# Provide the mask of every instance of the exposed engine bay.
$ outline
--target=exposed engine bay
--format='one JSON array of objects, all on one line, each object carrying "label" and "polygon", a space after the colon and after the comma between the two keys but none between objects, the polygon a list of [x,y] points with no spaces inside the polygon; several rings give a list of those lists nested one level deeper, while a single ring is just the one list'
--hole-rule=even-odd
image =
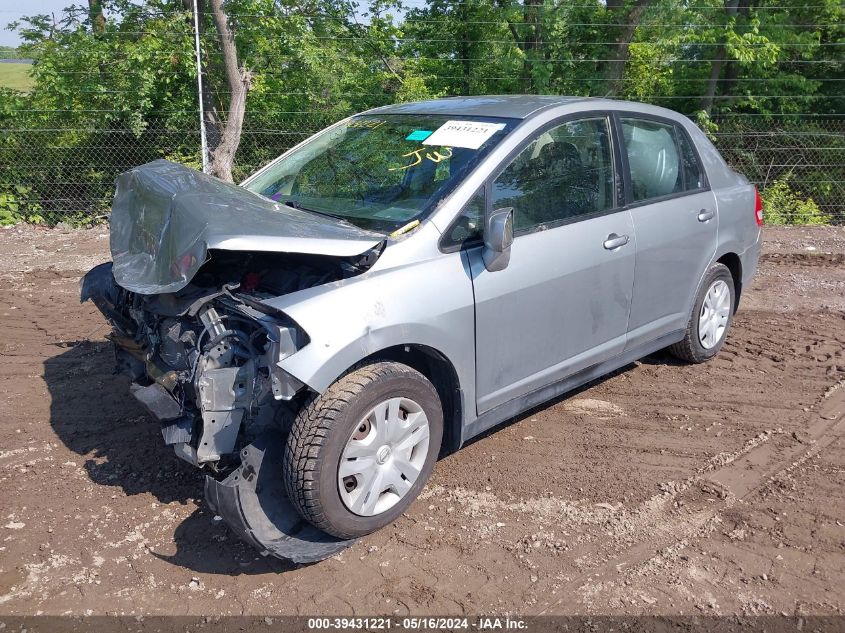
[{"label": "exposed engine bay", "polygon": [[227,458],[262,431],[274,427],[284,428],[297,408],[295,399],[305,386],[280,368],[277,363],[308,343],[307,334],[288,317],[264,304],[261,300],[348,278],[366,271],[379,256],[377,248],[357,257],[347,258],[277,253],[251,253],[210,250],[208,260],[185,287],[174,293],[146,295],[128,291],[115,283],[110,262],[92,269],[82,280],[81,300],[92,300],[114,327],[109,337],[115,343],[116,371],[130,377],[130,392],[161,422],[164,439],[180,457],[197,466],[209,465],[214,471],[226,465]]}]

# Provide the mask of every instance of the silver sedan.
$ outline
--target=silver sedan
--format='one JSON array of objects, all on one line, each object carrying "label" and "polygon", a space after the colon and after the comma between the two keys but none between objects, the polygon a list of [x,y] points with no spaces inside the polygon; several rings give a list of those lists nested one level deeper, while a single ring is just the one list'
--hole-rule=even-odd
[{"label": "silver sedan", "polygon": [[743,290],[757,269],[763,211],[755,187],[728,166],[705,135],[686,117],[655,106],[610,100],[540,96],[447,98],[383,107],[344,120],[311,137],[235,187],[164,160],[139,167],[119,177],[111,221],[113,262],[92,270],[83,281],[82,298],[93,299],[114,327],[118,366],[132,380],[132,392],[161,422],[164,439],[180,457],[212,471],[205,488],[211,505],[240,535],[265,551],[296,560],[315,560],[396,519],[422,490],[439,454],[457,449],[470,438],[627,363],[663,348],[694,364],[712,358],[723,345]]}]

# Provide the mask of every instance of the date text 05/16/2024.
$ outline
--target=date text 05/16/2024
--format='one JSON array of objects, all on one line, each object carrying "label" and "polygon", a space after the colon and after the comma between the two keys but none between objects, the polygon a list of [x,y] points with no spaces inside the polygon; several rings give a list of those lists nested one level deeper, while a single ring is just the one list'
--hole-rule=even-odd
[{"label": "date text 05/16/2024", "polygon": [[479,617],[475,618],[453,617],[426,617],[422,616],[397,618],[384,617],[308,618],[307,625],[308,630],[389,630],[393,629],[414,631],[425,630],[507,630],[518,631],[527,629],[527,624],[523,619],[506,617]]}]

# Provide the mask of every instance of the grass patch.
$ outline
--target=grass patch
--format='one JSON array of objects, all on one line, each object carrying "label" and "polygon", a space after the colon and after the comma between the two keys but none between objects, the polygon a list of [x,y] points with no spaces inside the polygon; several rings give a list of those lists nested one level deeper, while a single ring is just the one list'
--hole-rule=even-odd
[{"label": "grass patch", "polygon": [[23,63],[0,63],[0,87],[18,90],[23,92],[27,92],[31,90],[33,86],[33,81],[30,74],[31,64]]}]

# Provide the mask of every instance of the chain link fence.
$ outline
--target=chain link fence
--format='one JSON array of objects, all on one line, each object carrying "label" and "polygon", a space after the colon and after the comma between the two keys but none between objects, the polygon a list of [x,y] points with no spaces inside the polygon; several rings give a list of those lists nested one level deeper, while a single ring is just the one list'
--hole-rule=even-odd
[{"label": "chain link fence", "polygon": [[[142,128],[81,126],[63,127],[59,121],[36,117],[34,112],[30,123],[0,130],[0,195],[7,195],[6,204],[17,204],[28,221],[53,225],[63,222],[77,225],[106,220],[108,214],[116,176],[133,167],[158,158],[174,160],[199,168],[201,164],[199,124],[187,120],[149,119]],[[811,198],[830,222],[845,224],[845,119],[820,119],[809,117],[778,123],[753,117],[733,117],[715,120],[711,138],[731,166],[745,175],[763,191],[779,182],[786,182],[791,190],[803,199]],[[333,122],[318,116],[300,116],[282,121],[273,126],[246,124],[236,162],[235,178],[242,179],[306,137]]]},{"label": "chain link fence", "polygon": [[[631,2],[524,0],[405,0],[301,3],[226,1],[227,15],[252,87],[233,175],[237,182],[303,139],[348,114],[387,103],[436,95],[540,92],[588,95],[614,94],[668,107],[698,118],[729,164],[756,184],[768,199],[786,200],[784,207],[811,211],[803,221],[845,223],[845,99],[841,59],[845,14],[840,6],[813,3]],[[56,14],[26,18],[17,28],[34,60],[31,90],[0,81],[0,225],[15,222],[88,224],[107,219],[117,174],[160,157],[198,168],[202,164],[198,108],[202,92],[207,118],[227,118],[235,87],[223,80],[221,38],[206,1],[142,0],[111,4],[107,15],[100,13],[104,3],[76,4]],[[10,8],[0,9],[0,26],[15,12]],[[799,213],[777,219],[796,222]]]},{"label": "chain link fence", "polygon": [[712,136],[715,144],[731,167],[745,175],[764,192],[774,185],[785,182],[800,198],[813,200],[821,212],[821,216],[830,223],[845,224],[845,119],[827,119],[807,117],[795,121],[775,123],[758,118],[738,117],[717,122],[718,130]]}]

